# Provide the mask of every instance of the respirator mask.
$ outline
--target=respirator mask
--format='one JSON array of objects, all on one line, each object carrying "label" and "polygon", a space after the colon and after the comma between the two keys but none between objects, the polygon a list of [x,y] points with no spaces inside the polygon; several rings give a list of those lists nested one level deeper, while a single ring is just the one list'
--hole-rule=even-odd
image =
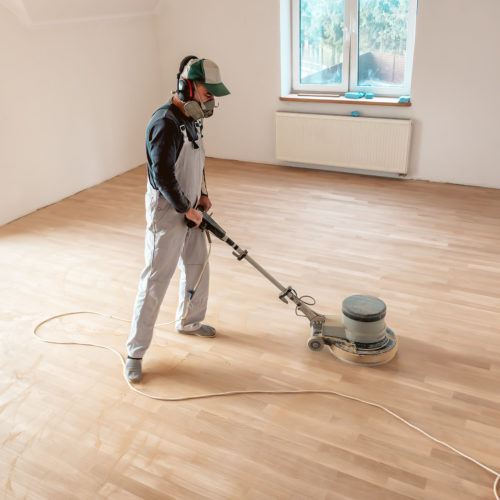
[{"label": "respirator mask", "polygon": [[184,110],[189,116],[195,120],[199,120],[205,118],[212,117],[214,110],[217,106],[215,104],[215,99],[212,99],[204,103],[201,98],[196,82],[194,82],[195,91],[198,97],[199,102],[194,100],[190,100],[184,103]]},{"label": "respirator mask", "polygon": [[210,100],[205,103],[201,102],[193,101],[189,101],[184,104],[184,109],[187,114],[195,120],[199,120],[205,118],[212,117],[214,110],[217,106],[215,106],[215,100]]}]

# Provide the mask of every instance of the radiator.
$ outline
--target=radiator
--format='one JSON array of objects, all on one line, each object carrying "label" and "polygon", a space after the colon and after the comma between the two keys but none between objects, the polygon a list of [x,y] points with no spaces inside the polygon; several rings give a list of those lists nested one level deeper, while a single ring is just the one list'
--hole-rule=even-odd
[{"label": "radiator", "polygon": [[406,174],[408,166],[412,124],[411,120],[372,118],[281,112],[276,112],[276,159],[284,161],[364,170]]}]

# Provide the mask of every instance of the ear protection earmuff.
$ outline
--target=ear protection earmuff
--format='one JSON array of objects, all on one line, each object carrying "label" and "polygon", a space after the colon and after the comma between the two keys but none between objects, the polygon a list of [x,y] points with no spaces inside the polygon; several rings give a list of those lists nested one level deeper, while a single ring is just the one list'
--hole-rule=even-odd
[{"label": "ear protection earmuff", "polygon": [[178,82],[177,93],[178,97],[182,102],[186,102],[194,99],[194,86],[190,79],[180,78]]},{"label": "ear protection earmuff", "polygon": [[187,56],[181,61],[178,74],[177,75],[177,94],[179,98],[182,102],[186,102],[194,99],[195,94],[195,90],[193,82],[191,80],[180,77],[183,71],[188,62],[193,59],[199,59],[195,56]]}]

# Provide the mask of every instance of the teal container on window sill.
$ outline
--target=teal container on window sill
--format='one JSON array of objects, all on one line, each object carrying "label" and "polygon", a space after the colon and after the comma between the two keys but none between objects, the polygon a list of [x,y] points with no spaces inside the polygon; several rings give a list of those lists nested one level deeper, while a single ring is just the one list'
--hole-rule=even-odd
[{"label": "teal container on window sill", "polygon": [[347,92],[343,95],[347,98],[355,99],[359,99],[365,96],[365,93],[363,92]]}]

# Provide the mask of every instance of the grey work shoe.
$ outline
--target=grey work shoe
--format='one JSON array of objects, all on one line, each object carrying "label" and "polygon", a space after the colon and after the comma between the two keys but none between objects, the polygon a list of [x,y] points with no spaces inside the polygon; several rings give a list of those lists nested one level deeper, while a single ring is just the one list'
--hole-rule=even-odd
[{"label": "grey work shoe", "polygon": [[142,359],[127,358],[125,369],[125,374],[128,380],[132,383],[139,383],[142,378]]},{"label": "grey work shoe", "polygon": [[215,337],[216,333],[216,329],[208,325],[203,324],[199,324],[201,325],[196,329],[192,330],[186,330],[178,329],[176,328],[177,332],[180,333],[188,335],[193,335],[203,337]]}]

